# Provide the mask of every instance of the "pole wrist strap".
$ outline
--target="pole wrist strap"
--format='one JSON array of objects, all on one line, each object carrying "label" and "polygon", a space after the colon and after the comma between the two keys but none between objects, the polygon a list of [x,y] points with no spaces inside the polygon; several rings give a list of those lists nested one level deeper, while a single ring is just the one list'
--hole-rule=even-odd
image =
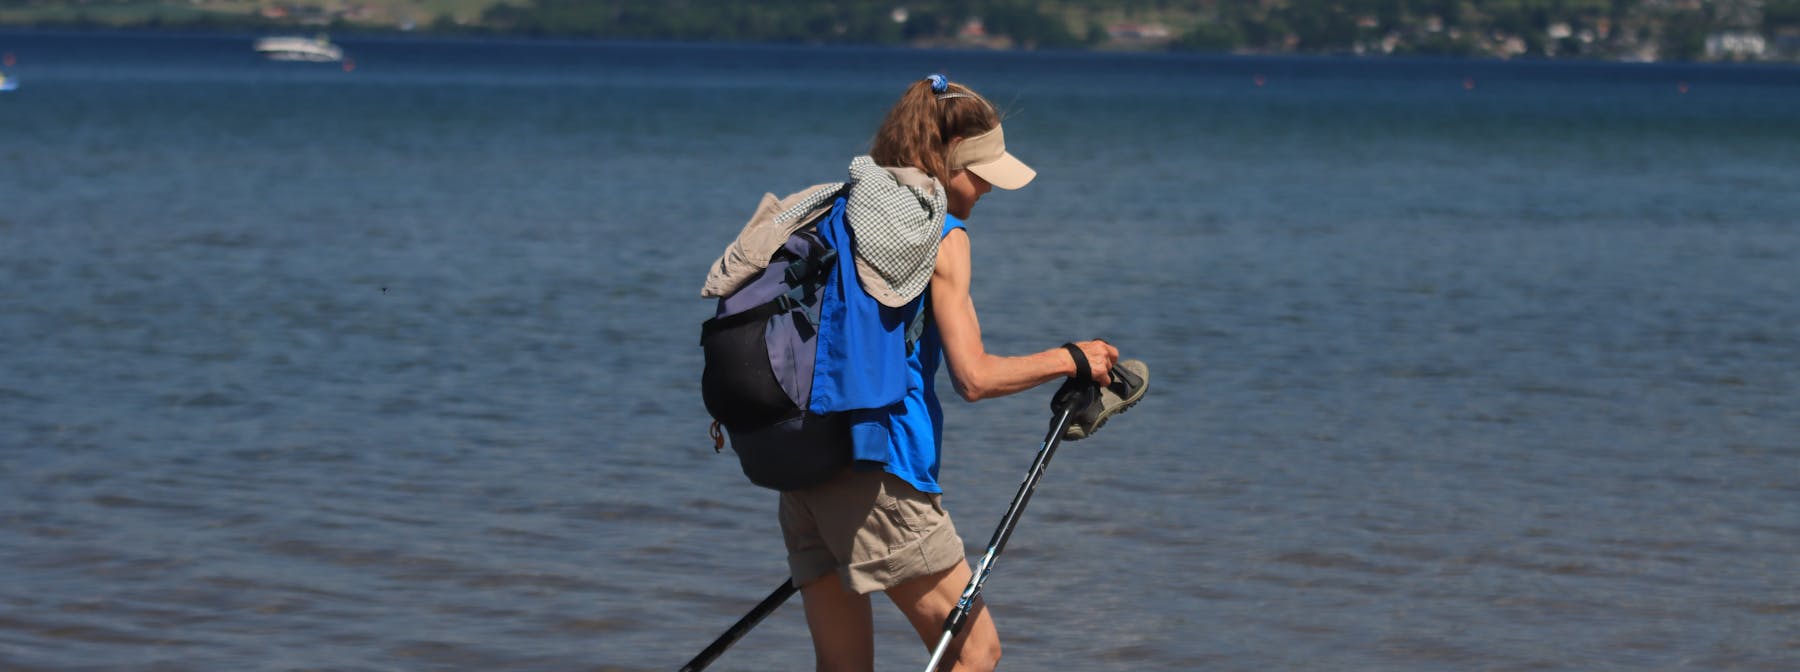
[{"label": "pole wrist strap", "polygon": [[1074,362],[1076,369],[1076,374],[1073,379],[1085,382],[1092,380],[1091,370],[1085,354],[1080,347],[1072,343],[1065,343],[1062,347],[1069,352]]}]

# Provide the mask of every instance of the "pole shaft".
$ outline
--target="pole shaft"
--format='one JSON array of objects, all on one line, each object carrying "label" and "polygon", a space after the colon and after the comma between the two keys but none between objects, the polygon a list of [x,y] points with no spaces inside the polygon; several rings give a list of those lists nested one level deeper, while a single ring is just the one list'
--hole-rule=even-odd
[{"label": "pole shaft", "polygon": [[927,672],[936,670],[948,648],[949,644],[956,633],[947,630],[942,635],[936,647],[926,668]]},{"label": "pole shaft", "polygon": [[780,586],[699,654],[680,669],[680,672],[698,672],[704,669],[727,649],[786,601],[797,589],[789,578]]},{"label": "pole shaft", "polygon": [[962,626],[964,618],[973,607],[985,582],[1030,499],[1034,490],[1071,420],[1073,408],[1069,407],[1060,411],[1018,490],[990,540],[989,547],[971,577],[958,603],[946,619],[943,633],[924,672],[935,672],[950,644]]}]

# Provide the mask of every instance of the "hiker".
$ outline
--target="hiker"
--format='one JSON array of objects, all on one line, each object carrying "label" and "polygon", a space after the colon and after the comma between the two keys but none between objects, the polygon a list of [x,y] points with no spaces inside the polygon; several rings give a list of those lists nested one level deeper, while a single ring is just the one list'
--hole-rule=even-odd
[{"label": "hiker", "polygon": [[[947,363],[954,387],[968,402],[1009,395],[1067,376],[1101,386],[1085,408],[1071,410],[1063,439],[1080,440],[1142,397],[1149,373],[1141,361],[1120,362],[1118,349],[1100,339],[1071,344],[1020,357],[986,353],[971,295],[971,239],[965,224],[977,202],[993,188],[1021,189],[1036,173],[1006,151],[998,111],[975,91],[934,74],[909,86],[874,135],[870,154],[852,159],[847,182],[818,185],[780,200],[769,194],[709,273],[701,296],[719,298],[717,315],[701,329],[707,364],[701,386],[720,447],[726,432],[751,482],[781,491],[778,515],[787,551],[792,586],[800,588],[819,670],[870,670],[874,666],[870,592],[885,592],[930,647],[936,643],[972,574],[961,540],[942,504],[938,475],[944,421],[933,383],[940,363]],[[993,619],[978,599],[947,649],[955,670],[991,670],[1001,654]],[[729,634],[708,650],[714,655],[730,642]],[[711,659],[703,652],[694,669]]]},{"label": "hiker", "polygon": [[[944,422],[932,382],[942,359],[960,396],[971,402],[1016,393],[1084,371],[1105,387],[1120,352],[1105,341],[1091,340],[1023,356],[998,356],[985,351],[971,294],[971,239],[965,224],[977,202],[994,187],[1011,190],[1025,186],[1036,173],[1006,151],[1000,116],[992,104],[969,88],[935,75],[909,85],[874,135],[869,157],[876,166],[920,171],[925,191],[940,190],[945,210],[935,234],[935,256],[911,277],[888,278],[887,288],[900,291],[923,282],[925,329],[904,365],[912,381],[902,411],[887,416],[889,442],[879,463],[864,459],[820,486],[780,494],[779,515],[794,585],[799,586],[819,670],[870,670],[873,666],[872,616],[868,593],[882,591],[901,610],[929,648],[971,576],[962,541],[942,503],[938,474]],[[957,670],[993,669],[1002,651],[993,618],[984,607],[978,607],[945,656]],[[849,220],[860,247],[877,223]],[[863,277],[873,266],[859,248],[856,262]],[[866,291],[850,301],[878,301]],[[868,446],[857,445],[858,457],[869,456]]]}]

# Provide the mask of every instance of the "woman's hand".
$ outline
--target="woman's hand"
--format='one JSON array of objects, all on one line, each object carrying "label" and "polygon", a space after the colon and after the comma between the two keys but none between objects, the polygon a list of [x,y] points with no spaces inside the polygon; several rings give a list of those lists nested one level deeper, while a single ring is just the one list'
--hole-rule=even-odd
[{"label": "woman's hand", "polygon": [[[1101,386],[1110,385],[1110,371],[1119,359],[1119,350],[1103,340],[1097,339],[1074,343],[1086,356],[1089,369],[1093,380]],[[1076,375],[1072,370],[1070,376]]]}]

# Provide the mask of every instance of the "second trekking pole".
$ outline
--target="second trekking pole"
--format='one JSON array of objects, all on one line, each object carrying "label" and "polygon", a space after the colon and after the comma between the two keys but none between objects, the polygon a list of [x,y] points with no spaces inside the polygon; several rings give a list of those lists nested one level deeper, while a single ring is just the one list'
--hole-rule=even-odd
[{"label": "second trekking pole", "polygon": [[1097,384],[1083,376],[1067,380],[1056,393],[1051,406],[1055,415],[1045,439],[1019,488],[989,543],[986,551],[973,573],[957,604],[945,620],[943,632],[926,667],[925,672],[933,672],[937,669],[950,645],[979,597],[984,584],[1031,497],[1036,485],[1057,448],[1076,410],[1085,408],[1095,400],[1098,393]]}]

